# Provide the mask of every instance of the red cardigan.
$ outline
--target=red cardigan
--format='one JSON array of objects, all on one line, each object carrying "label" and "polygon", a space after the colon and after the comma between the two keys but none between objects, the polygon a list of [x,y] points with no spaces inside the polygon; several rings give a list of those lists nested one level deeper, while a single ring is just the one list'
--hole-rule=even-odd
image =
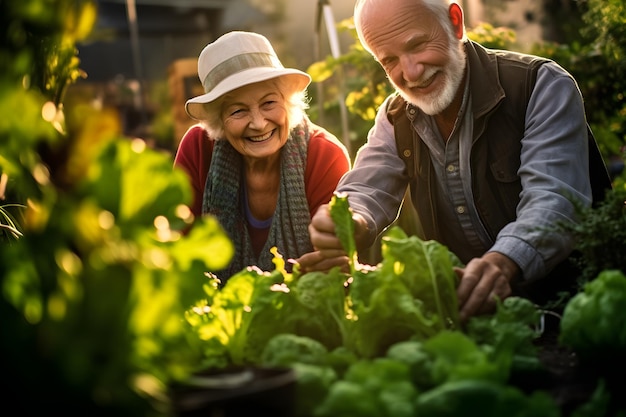
[{"label": "red cardigan", "polygon": [[[350,169],[350,157],[345,147],[336,137],[326,130],[309,122],[309,130],[310,138],[307,155],[307,163],[305,171],[305,187],[310,213],[314,214],[321,205],[329,202],[341,176]],[[180,143],[175,157],[174,166],[182,168],[189,175],[194,195],[191,209],[196,218],[201,215],[202,200],[211,159],[214,141],[208,138],[206,131],[199,125],[194,125],[187,130]]]}]

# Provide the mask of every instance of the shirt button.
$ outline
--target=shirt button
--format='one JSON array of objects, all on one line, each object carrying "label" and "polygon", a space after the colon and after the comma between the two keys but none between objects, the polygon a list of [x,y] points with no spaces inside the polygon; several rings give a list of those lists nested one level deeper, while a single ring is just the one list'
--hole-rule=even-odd
[{"label": "shirt button", "polygon": [[454,165],[452,164],[451,164],[446,167],[448,168],[446,168],[449,173],[453,173],[456,169]]},{"label": "shirt button", "polygon": [[465,213],[466,209],[465,206],[461,205],[456,207],[456,211],[458,214],[462,214]]}]

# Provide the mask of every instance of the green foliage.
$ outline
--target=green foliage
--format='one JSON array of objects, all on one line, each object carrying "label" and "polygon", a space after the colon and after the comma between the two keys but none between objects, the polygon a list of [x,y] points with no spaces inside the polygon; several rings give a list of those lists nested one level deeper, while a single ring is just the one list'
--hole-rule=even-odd
[{"label": "green foliage", "polygon": [[[365,141],[367,133],[371,127],[376,111],[383,101],[393,90],[382,68],[369,52],[365,50],[358,39],[352,17],[337,23],[337,31],[349,33],[354,42],[345,53],[336,58],[328,55],[324,60],[313,63],[307,70],[313,82],[322,83],[327,91],[326,97],[332,97],[323,103],[324,113],[336,113],[338,92],[342,89],[346,91],[345,103],[350,114],[349,124],[353,149],[358,149]],[[339,128],[325,123],[325,127],[332,131],[340,131]],[[334,75],[342,73],[341,77]]]},{"label": "green foliage", "polygon": [[540,322],[542,313],[530,300],[519,297],[509,297],[498,303],[496,313],[492,315],[477,316],[470,319],[466,331],[470,338],[490,351],[490,360],[499,364],[500,369],[510,369],[511,373],[522,372],[532,372],[541,370],[542,366],[538,358],[538,349],[532,342],[539,334]]},{"label": "green foliage", "polygon": [[[348,277],[336,268],[328,272],[312,272],[284,279],[287,273],[278,269],[269,274],[250,267],[230,277],[223,288],[207,287],[207,300],[187,312],[187,319],[199,338],[212,346],[207,351],[207,364],[212,366],[241,365],[259,362],[265,345],[273,338],[284,333],[291,333],[315,339],[330,350],[343,347],[358,357],[382,356],[389,346],[406,338],[414,337],[421,339],[434,334],[443,329],[458,326],[458,316],[454,284],[455,280],[446,247],[439,246],[439,250],[425,251],[419,241],[404,236],[406,244],[399,238],[387,243],[408,249],[405,258],[390,250],[379,271],[367,269],[357,271],[353,277]],[[431,267],[414,269],[420,262]]]},{"label": "green foliage", "polygon": [[331,217],[336,226],[336,233],[342,245],[348,256],[352,273],[354,273],[355,268],[357,265],[357,255],[356,244],[354,238],[354,228],[355,226],[352,217],[352,212],[348,205],[348,200],[346,195],[334,195],[330,201],[329,208]]},{"label": "green foliage", "polygon": [[547,393],[539,391],[528,396],[517,388],[485,380],[459,380],[445,383],[419,396],[417,400],[417,415],[433,417],[453,417],[461,415],[465,416],[496,417],[505,415],[523,417],[560,417],[561,413],[559,409]]},{"label": "green foliage", "polygon": [[468,324],[467,332],[479,343],[494,346],[498,349],[504,349],[534,355],[536,351],[535,347],[526,343],[536,336],[536,329],[539,325],[541,313],[531,301],[520,297],[509,297],[502,301],[498,301],[496,313],[492,315],[473,317]]},{"label": "green foliage", "polygon": [[96,3],[88,0],[27,0],[16,2],[1,1],[0,84],[0,109],[5,114],[0,125],[0,184],[7,203],[2,206],[2,230],[13,234],[8,243],[3,240],[0,258],[2,367],[10,384],[6,395],[20,404],[22,415],[71,410],[81,415],[157,415],[165,410],[163,401],[168,382],[186,377],[199,366],[203,347],[196,338],[190,338],[183,313],[201,297],[203,286],[212,284],[205,271],[224,267],[233,255],[232,244],[214,218],[199,219],[188,236],[181,233],[193,219],[188,215],[191,192],[185,173],[173,169],[170,156],[150,150],[143,141],[132,141],[119,135],[118,123],[111,115],[85,105],[63,108],[64,89],[81,75],[74,42],[87,36],[95,20]]},{"label": "green foliage", "polygon": [[95,4],[89,0],[30,0],[17,2],[5,1],[0,2],[0,91],[0,110],[4,116],[0,126],[0,174],[7,177],[6,196],[10,203],[22,204],[30,197],[39,198],[52,192],[45,184],[50,181],[50,173],[42,160],[41,148],[57,145],[61,139],[58,133],[64,130],[62,102],[66,87],[82,76],[74,44],[88,35],[95,20]]},{"label": "green foliage", "polygon": [[345,345],[344,341],[349,340],[352,336],[350,332],[349,324],[345,317],[348,306],[346,296],[347,276],[336,268],[327,273],[321,272],[311,272],[298,277],[292,285],[301,313],[293,316],[307,319],[296,326],[298,333],[315,338],[323,343],[330,349]]},{"label": "green foliage", "polygon": [[[192,195],[183,173],[171,169],[171,159],[146,147],[145,143],[120,137],[117,122],[108,114],[84,105],[65,108],[63,98],[67,86],[82,76],[74,42],[87,36],[95,19],[95,2],[87,0],[26,0],[0,3],[0,87],[3,93],[0,99],[0,188],[9,201],[2,208],[2,229],[9,233],[0,253],[2,368],[9,384],[4,393],[22,406],[21,414],[33,415],[59,411],[94,416],[156,416],[168,412],[163,400],[169,381],[184,380],[193,370],[239,363],[291,361],[305,390],[307,411],[320,404],[332,389],[336,404],[348,415],[414,415],[417,365],[423,366],[424,383],[469,377],[503,375],[491,367],[509,363],[497,354],[500,345],[517,354],[528,352],[523,341],[533,333],[505,333],[515,344],[483,329],[480,340],[471,341],[459,334],[452,268],[458,261],[442,247],[412,239],[392,228],[383,244],[384,261],[372,270],[355,264],[350,278],[336,269],[328,274],[286,274],[283,260],[276,254],[276,271],[268,273],[252,267],[231,278],[223,288],[208,271],[222,268],[232,257],[232,245],[214,218],[198,219],[189,234],[180,233],[191,223],[187,206]],[[351,90],[350,105],[355,111],[355,138],[363,141],[375,109],[390,90],[380,66],[357,45],[344,62],[327,62],[331,74],[334,65],[356,65],[356,69],[345,69]],[[282,344],[284,356],[263,357],[265,347]],[[310,362],[325,361],[321,367],[305,362],[296,347],[311,353]],[[281,343],[280,334],[296,334],[299,339]],[[351,229],[344,210],[343,225]],[[619,117],[611,119],[620,131]],[[621,79],[611,76],[618,87]]]},{"label": "green foliage", "polygon": [[584,25],[581,29],[581,39],[568,44],[542,43],[534,46],[531,52],[554,60],[570,71],[578,83],[584,98],[588,121],[595,135],[604,158],[615,155],[624,156],[621,150],[626,144],[626,79],[622,76],[626,71],[625,47],[626,43],[626,33],[624,29],[626,21],[626,8],[621,0],[588,0],[579,4]]},{"label": "green foliage", "polygon": [[[608,357],[621,357],[626,349],[626,321],[623,312],[626,307],[626,276],[623,272],[616,270],[604,270],[596,278],[585,284],[583,291],[574,296],[565,308],[561,322],[560,342],[564,345],[570,347],[585,360],[592,360],[597,363]],[[611,361],[611,366],[625,365],[626,361],[615,363]],[[621,372],[626,369],[622,367]]]},{"label": "green foliage", "polygon": [[592,39],[595,39],[595,46],[601,49],[603,55],[617,61],[623,61],[626,57],[626,46],[623,41],[626,37],[626,6],[621,0],[587,0],[585,5],[587,9],[583,16],[583,21],[587,25],[583,30],[583,34]]},{"label": "green foliage", "polygon": [[297,335],[292,333],[286,333],[284,334],[279,334],[271,338],[265,346],[262,353],[261,361],[264,365],[281,367],[282,366],[288,366],[297,363],[320,365],[325,365],[328,353],[328,349],[320,342],[311,338]]},{"label": "green foliage", "polygon": [[353,364],[346,372],[343,379],[332,384],[324,401],[316,407],[313,415],[320,417],[342,416],[349,417],[409,417],[414,415],[414,402],[418,392],[411,382],[407,365],[402,362],[386,358],[377,358],[370,361],[359,361]]},{"label": "green foliage", "polygon": [[434,241],[425,242],[414,236],[408,237],[401,229],[394,227],[384,236],[382,245],[383,261],[373,270],[363,269],[355,275],[350,285],[350,300],[353,311],[357,318],[355,325],[360,336],[354,339],[359,351],[366,357],[381,355],[393,344],[411,336],[423,339],[431,336],[442,330],[458,328],[459,324],[458,309],[458,301],[456,297],[456,277],[454,273],[448,249]]},{"label": "green foliage", "polygon": [[0,206],[0,242],[7,242],[12,240],[17,239],[22,236],[22,232],[19,229],[21,224],[15,219],[16,214],[12,213],[12,208],[23,209],[24,207],[23,205],[13,204],[7,204]]},{"label": "green foliage", "polygon": [[[434,385],[440,385],[448,381],[477,378],[505,384],[508,379],[510,370],[510,363],[493,360],[498,358],[491,358],[488,351],[480,348],[475,341],[462,332],[444,331],[425,341],[423,349],[430,354],[433,359],[431,371]],[[505,353],[509,359],[512,355],[512,350]]]},{"label": "green foliage", "polygon": [[65,0],[31,0],[18,2],[2,1],[0,19],[3,34],[0,71],[8,81],[20,83],[24,82],[38,90],[56,105],[61,105],[66,87],[84,75],[79,67],[80,62],[76,54],[75,43],[86,38],[91,31],[96,19],[96,3],[88,0],[71,1]]},{"label": "green foliage", "polygon": [[577,208],[580,220],[577,224],[566,223],[557,225],[561,230],[572,234],[575,240],[575,248],[579,255],[573,259],[579,266],[581,271],[580,280],[582,284],[593,279],[602,271],[606,269],[614,269],[626,271],[626,184],[622,181],[616,181],[614,188],[607,192],[604,199],[595,207]]},{"label": "green foliage", "polygon": [[[509,298],[499,305],[494,317],[474,317],[465,332],[459,325],[454,266],[460,263],[444,246],[432,241],[424,242],[415,237],[408,237],[400,228],[391,228],[383,239],[383,260],[375,267],[354,265],[351,274],[341,273],[337,267],[328,272],[287,273],[279,260],[273,273],[248,268],[231,277],[223,286],[205,286],[206,300],[187,311],[187,321],[205,348],[202,367],[222,367],[248,365],[293,367],[300,378],[297,390],[298,416],[414,416],[419,409],[416,402],[421,395],[442,385],[457,381],[490,381],[499,391],[504,393],[518,356],[538,360],[532,344],[540,312],[527,299]],[[353,248],[354,236],[348,236],[352,219],[346,196],[335,195],[331,214],[339,229],[344,228],[343,245]],[[510,388],[519,396],[517,406],[533,409],[534,400]]]},{"label": "green foliage", "polygon": [[[187,336],[188,330],[182,319],[185,312],[201,295],[207,269],[220,268],[228,262],[232,253],[227,237],[216,222],[209,219],[198,223],[191,234],[184,238],[168,225],[175,222],[175,207],[184,204],[184,196],[191,196],[183,173],[172,173],[170,159],[147,149],[140,153],[132,152],[130,141],[112,142],[101,159],[93,161],[93,171],[102,175],[88,176],[80,192],[60,196],[55,202],[40,205],[37,212],[29,212],[23,237],[0,253],[3,294],[7,302],[24,316],[22,332],[50,336],[39,339],[37,355],[25,357],[16,354],[11,365],[15,371],[27,374],[50,359],[59,366],[59,372],[48,375],[62,396],[72,391],[69,383],[81,385],[88,399],[90,390],[110,393],[110,404],[123,405],[125,396],[144,387],[132,383],[131,375],[145,375],[141,381],[163,386],[168,380],[183,378],[196,368],[201,356],[200,346]],[[150,187],[145,187],[146,178],[140,175],[104,175],[114,172],[136,172],[150,173]],[[119,199],[129,190],[133,190],[134,198]],[[106,188],[106,196],[97,193]],[[119,158],[117,152],[128,158]]]},{"label": "green foliage", "polygon": [[297,378],[296,393],[296,406],[295,417],[311,417],[311,410],[313,410],[325,399],[332,384],[338,380],[338,374],[332,366],[316,365],[296,361],[290,365],[295,372]]},{"label": "green foliage", "polygon": [[[585,284],[582,291],[575,295],[565,307],[560,324],[559,343],[572,350],[577,355],[583,369],[592,369],[596,382],[596,390],[588,404],[581,406],[577,417],[602,415],[607,416],[622,416],[626,410],[626,401],[620,393],[623,389],[626,370],[626,360],[623,355],[626,350],[626,322],[623,312],[626,307],[626,276],[623,271],[613,270],[604,270],[593,280]],[[605,414],[598,414],[599,410],[605,410]]]},{"label": "green foliage", "polygon": [[514,30],[504,27],[495,27],[488,23],[484,22],[479,24],[475,27],[467,30],[466,32],[468,38],[482,45],[487,48],[500,49],[508,49],[512,48],[516,40],[516,34]]}]

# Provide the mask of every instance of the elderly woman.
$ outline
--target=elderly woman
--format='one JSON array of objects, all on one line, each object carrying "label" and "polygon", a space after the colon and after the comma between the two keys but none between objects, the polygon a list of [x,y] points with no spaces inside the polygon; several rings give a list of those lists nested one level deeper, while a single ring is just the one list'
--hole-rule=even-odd
[{"label": "elderly woman", "polygon": [[311,80],[309,75],[296,69],[284,68],[269,41],[257,33],[234,31],[224,35],[205,47],[198,59],[198,74],[206,93],[188,100],[185,107],[188,114],[200,122],[189,129],[180,142],[174,164],[188,173],[194,193],[192,211],[196,217],[206,214],[215,216],[233,241],[235,254],[228,269],[214,273],[223,281],[247,266],[255,265],[265,271],[274,270],[270,249],[275,246],[285,259],[294,259],[312,250],[308,228],[312,213],[330,200],[340,178],[351,166],[347,150],[335,136],[310,121],[306,114],[306,90]]}]

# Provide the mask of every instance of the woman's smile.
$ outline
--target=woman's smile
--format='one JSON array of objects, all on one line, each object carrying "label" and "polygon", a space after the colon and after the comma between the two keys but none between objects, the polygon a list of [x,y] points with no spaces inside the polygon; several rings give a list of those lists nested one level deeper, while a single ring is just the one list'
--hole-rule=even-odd
[{"label": "woman's smile", "polygon": [[247,140],[257,143],[263,142],[267,140],[272,137],[276,129],[273,129],[265,134],[258,136],[251,136],[247,137]]}]

